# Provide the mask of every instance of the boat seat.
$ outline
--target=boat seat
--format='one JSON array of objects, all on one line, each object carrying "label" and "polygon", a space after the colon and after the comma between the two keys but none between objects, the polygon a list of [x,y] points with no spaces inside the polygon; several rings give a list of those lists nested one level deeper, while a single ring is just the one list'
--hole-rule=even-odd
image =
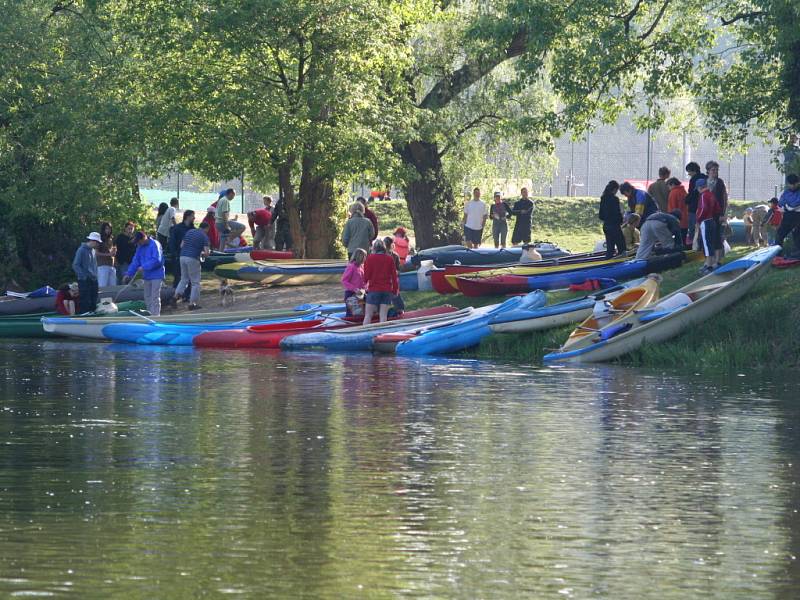
[{"label": "boat seat", "polygon": [[639,319],[640,322],[645,323],[659,319],[687,306],[693,302],[692,297],[684,293],[678,293],[669,297],[660,303],[650,308],[644,309],[648,313]]}]

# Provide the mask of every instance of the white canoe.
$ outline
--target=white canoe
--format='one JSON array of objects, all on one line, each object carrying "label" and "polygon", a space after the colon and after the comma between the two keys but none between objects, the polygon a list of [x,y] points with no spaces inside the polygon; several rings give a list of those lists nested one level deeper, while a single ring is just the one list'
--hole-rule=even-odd
[{"label": "white canoe", "polygon": [[665,297],[659,302],[601,330],[594,337],[594,344],[572,351],[550,353],[544,357],[545,362],[570,363],[582,363],[607,361],[634,351],[646,343],[657,343],[673,338],[691,326],[711,318],[744,296],[765,274],[773,258],[782,250],[778,245],[758,250],[728,264]]}]

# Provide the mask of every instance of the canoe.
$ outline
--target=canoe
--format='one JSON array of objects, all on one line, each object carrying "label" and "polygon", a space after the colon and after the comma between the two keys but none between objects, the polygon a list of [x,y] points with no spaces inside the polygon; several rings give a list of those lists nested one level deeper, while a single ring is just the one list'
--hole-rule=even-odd
[{"label": "canoe", "polygon": [[651,275],[640,285],[626,290],[611,300],[601,300],[596,302],[592,314],[576,327],[561,347],[561,352],[582,347],[590,343],[591,338],[598,332],[602,330],[624,320],[636,311],[646,307],[659,298],[659,286],[661,279],[659,275]]},{"label": "canoe", "polygon": [[[39,298],[16,298],[0,299],[0,316],[17,315],[40,313],[56,313],[55,296]],[[117,303],[128,301],[140,301],[144,300],[143,288],[136,285],[128,286],[116,286],[101,288],[98,295],[99,299],[110,297]],[[168,300],[174,296],[174,288],[162,286],[161,295],[162,301]]]},{"label": "canoe", "polygon": [[236,262],[236,255],[228,252],[212,251],[210,255],[201,261],[201,268],[205,271],[214,271],[215,268],[224,264]]},{"label": "canoe", "polygon": [[250,322],[272,319],[298,317],[321,312],[339,312],[344,311],[344,304],[333,305],[304,305],[287,310],[235,311],[212,313],[195,312],[173,315],[143,318],[132,316],[128,317],[114,316],[87,319],[79,317],[72,317],[42,318],[42,324],[46,331],[57,335],[87,339],[102,340],[107,340],[103,334],[103,328],[108,325],[122,323],[140,323],[151,322],[180,324]]},{"label": "canoe", "polygon": [[330,320],[320,319],[314,319],[290,323],[248,326],[242,329],[232,328],[225,330],[204,332],[194,338],[193,345],[199,348],[236,349],[249,348],[268,348],[277,349],[282,339],[291,335],[302,333],[314,329],[320,329],[330,324]]},{"label": "canoe", "polygon": [[[54,335],[44,331],[41,319],[44,317],[59,317],[59,313],[38,313],[27,315],[16,315],[0,317],[0,338],[38,338],[51,337]],[[121,302],[117,305],[121,313],[136,311],[145,311],[145,306],[142,301]],[[96,315],[85,315],[86,318],[90,317],[95,319]]]},{"label": "canoe", "polygon": [[611,300],[627,289],[643,283],[644,279],[636,279],[620,285],[613,286],[583,297],[547,305],[531,311],[527,318],[510,320],[496,319],[489,325],[494,333],[518,333],[545,330],[579,322],[590,316],[597,300]]},{"label": "canoe", "polygon": [[344,328],[340,330],[303,333],[286,337],[279,342],[282,350],[322,350],[345,351],[368,351],[372,349],[373,339],[379,334],[405,330],[424,324],[442,323],[457,320],[471,313],[474,309],[470,308],[460,310],[447,305],[430,309],[406,312],[401,319],[379,323]]},{"label": "canoe", "polygon": [[428,328],[412,338],[399,342],[395,348],[395,354],[403,356],[418,356],[448,354],[460,351],[479,344],[482,339],[492,333],[490,326],[491,320],[513,312],[517,318],[525,318],[526,312],[543,306],[546,301],[546,294],[541,291],[535,291],[525,296],[512,298],[500,304],[476,309],[470,317],[445,326]]},{"label": "canoe", "polygon": [[638,311],[588,337],[580,347],[545,355],[544,360],[550,363],[583,363],[607,361],[629,353],[646,344],[658,343],[672,338],[694,325],[710,319],[745,295],[766,273],[770,266],[771,260],[781,252],[780,246],[772,246],[751,253],[726,265],[665,297],[658,302],[643,310]]},{"label": "canoe", "polygon": [[505,275],[493,277],[480,277],[481,273],[456,278],[459,289],[464,295],[473,297],[519,293],[525,293],[535,289],[551,290],[562,289],[574,284],[580,284],[588,279],[609,280],[625,280],[643,276],[650,273],[655,273],[680,266],[686,260],[683,251],[639,260],[636,259],[614,264],[572,269],[564,271],[531,276]]},{"label": "canoe", "polygon": [[277,260],[294,259],[294,254],[290,251],[264,250],[252,250],[249,254],[250,260]]},{"label": "canoe", "polygon": [[[565,265],[587,264],[607,260],[605,252],[593,252],[553,258],[536,263],[524,264],[517,262],[498,265],[477,265],[459,264],[431,269],[429,273],[434,290],[441,294],[456,293],[458,289],[454,282],[456,276],[492,270],[524,266],[541,268]],[[616,260],[620,262],[626,259],[623,257]]]},{"label": "canoe", "polygon": [[777,256],[772,261],[772,266],[781,269],[793,267],[800,265],[800,259],[796,258],[788,258]]},{"label": "canoe", "polygon": [[327,260],[311,261],[292,259],[292,260],[276,262],[260,261],[241,263],[234,263],[223,265],[214,270],[219,278],[258,282],[270,285],[305,285],[321,283],[339,282],[347,264],[346,260]]},{"label": "canoe", "polygon": [[[431,260],[436,268],[458,263],[476,265],[493,265],[519,262],[522,251],[522,247],[515,247],[503,249],[484,248],[472,249],[457,245],[436,247],[423,250],[414,255],[411,260],[418,267],[422,261]],[[544,259],[566,256],[570,253],[553,244],[547,243],[536,243],[535,247]]]}]

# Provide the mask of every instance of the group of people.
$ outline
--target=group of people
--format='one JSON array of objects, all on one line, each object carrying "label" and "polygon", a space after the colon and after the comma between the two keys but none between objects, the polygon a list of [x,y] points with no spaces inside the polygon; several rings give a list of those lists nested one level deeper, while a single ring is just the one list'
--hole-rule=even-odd
[{"label": "group of people", "polygon": [[527,188],[521,188],[521,197],[511,206],[504,200],[501,191],[495,191],[493,202],[489,208],[481,199],[481,191],[477,186],[473,191],[472,197],[465,202],[462,224],[464,231],[465,246],[472,248],[478,248],[481,244],[487,219],[492,221],[492,236],[495,248],[505,248],[508,234],[508,222],[512,217],[516,219],[511,241],[512,245],[529,243],[531,239],[532,215],[535,205],[529,197]]},{"label": "group of people", "polygon": [[760,204],[755,207],[745,209],[744,218],[746,242],[751,245],[760,246],[771,244],[783,244],[787,236],[791,233],[794,247],[794,255],[800,253],[800,177],[795,174],[789,174],[786,178],[786,188],[780,198],[775,197],[771,198],[768,204]]}]

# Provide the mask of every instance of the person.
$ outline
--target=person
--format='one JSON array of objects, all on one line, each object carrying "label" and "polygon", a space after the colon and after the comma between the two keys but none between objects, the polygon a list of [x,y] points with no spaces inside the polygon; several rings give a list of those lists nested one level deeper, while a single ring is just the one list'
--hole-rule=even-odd
[{"label": "person", "polygon": [[207,235],[209,224],[203,221],[197,229],[193,227],[185,232],[179,248],[180,281],[175,290],[174,302],[190,290],[188,310],[196,310],[201,308],[198,303],[200,296],[201,284],[201,259],[209,255],[210,251],[210,241]]},{"label": "person", "polygon": [[374,228],[370,220],[366,219],[364,215],[365,210],[363,204],[359,202],[355,202],[350,207],[350,217],[346,223],[342,233],[342,243],[347,248],[348,256],[351,259],[356,249],[360,248],[367,252],[374,234]]},{"label": "person", "polygon": [[373,227],[373,235],[369,242],[372,242],[377,238],[379,229],[379,224],[377,216],[373,211],[369,209],[368,202],[366,198],[362,197],[358,197],[357,201],[363,205],[364,209],[363,215],[370,221]]},{"label": "person", "polygon": [[769,208],[769,206],[765,204],[761,204],[754,207],[752,211],[752,242],[756,247],[767,246],[767,240],[763,225]]},{"label": "person", "polygon": [[792,234],[794,249],[794,253],[800,252],[800,176],[793,173],[786,176],[786,187],[779,200],[778,205],[784,214],[780,225],[777,231],[775,244],[782,246],[787,235]]},{"label": "person", "polygon": [[532,216],[535,206],[534,202],[528,197],[528,189],[523,187],[521,190],[521,195],[520,199],[516,201],[511,210],[512,214],[516,218],[511,240],[512,245],[527,243],[531,242]]},{"label": "person", "polygon": [[[195,212],[192,210],[186,210],[183,214],[182,222],[172,227],[170,231],[168,251],[170,266],[174,276],[173,283],[173,287],[177,288],[182,278],[181,253],[182,243],[187,233],[195,228]],[[189,300],[191,291],[186,288],[183,295],[185,300]]]},{"label": "person", "polygon": [[628,250],[636,248],[640,241],[640,234],[639,229],[640,217],[638,214],[629,212],[626,216],[622,227],[622,231],[626,249]]},{"label": "person", "polygon": [[652,182],[648,188],[647,192],[652,196],[661,212],[668,212],[668,204],[669,190],[667,184],[667,180],[670,178],[671,172],[669,168],[663,166],[659,168],[658,175],[658,179]]},{"label": "person", "polygon": [[512,216],[511,209],[506,201],[502,200],[502,195],[500,191],[494,192],[494,202],[491,206],[489,214],[492,224],[492,235],[495,248],[505,248],[508,231],[508,223],[507,219]]},{"label": "person", "polygon": [[747,207],[744,212],[743,217],[743,221],[745,232],[745,244],[751,247],[754,243],[753,230],[753,208]]},{"label": "person", "polygon": [[540,262],[542,261],[542,257],[536,248],[534,244],[522,244],[522,251],[519,262],[521,264],[528,264]]},{"label": "person", "polygon": [[284,199],[281,197],[276,204],[273,213],[272,222],[275,229],[275,250],[291,250],[293,242],[292,238],[289,218]]},{"label": "person", "polygon": [[[164,202],[159,204],[157,209],[157,213],[155,221],[155,228],[156,234],[158,237],[158,232],[160,228],[163,219],[169,208],[168,204]],[[167,240],[165,237],[164,244],[166,244]]]},{"label": "person", "polygon": [[131,263],[128,268],[124,281],[127,285],[138,271],[142,271],[144,282],[144,301],[147,309],[152,316],[160,316],[161,310],[161,301],[160,294],[163,281],[165,277],[164,256],[162,246],[157,240],[150,238],[147,233],[140,231],[135,234],[134,239],[137,245],[137,249]]},{"label": "person", "polygon": [[762,222],[762,226],[766,225],[768,234],[768,244],[774,244],[777,236],[777,231],[781,224],[783,217],[783,213],[779,206],[779,201],[777,197],[772,197],[769,202],[769,207]]},{"label": "person", "polygon": [[78,307],[79,297],[78,282],[68,284],[64,284],[57,291],[55,302],[56,312],[61,315],[66,316],[71,316],[75,315]]},{"label": "person", "polygon": [[136,225],[132,221],[128,221],[125,225],[123,230],[116,238],[114,244],[116,246],[117,280],[117,284],[121,284],[124,275],[135,253],[136,247],[133,238]]},{"label": "person", "polygon": [[630,212],[634,212],[640,216],[639,226],[640,228],[649,216],[659,211],[659,209],[651,195],[643,190],[635,189],[629,182],[625,182],[620,186],[619,190],[627,199]]},{"label": "person", "polygon": [[696,182],[703,177],[699,164],[695,162],[690,162],[686,165],[685,169],[690,178],[687,193],[686,202],[688,213],[688,238],[692,240],[695,238],[696,222],[696,214],[699,197],[699,192],[696,188]]},{"label": "person", "polygon": [[[399,255],[394,250],[394,237],[387,236],[383,238],[383,240],[388,255],[392,257],[395,263],[395,267],[399,275],[401,269],[401,261]],[[400,293],[399,287],[398,285],[398,290],[392,299],[392,304],[399,315],[405,311],[405,303]]]},{"label": "person", "polygon": [[[247,212],[248,224],[253,240],[253,249],[267,249],[267,244],[268,230],[271,226],[272,222],[272,214],[270,210],[265,207],[257,209]],[[264,203],[267,204],[267,197],[264,197]]]},{"label": "person", "polygon": [[481,193],[480,189],[476,187],[473,191],[473,198],[465,204],[462,223],[464,227],[465,238],[467,247],[472,248],[478,248],[481,243],[483,231],[487,217],[487,207],[480,199]]},{"label": "person", "polygon": [[207,223],[209,226],[206,232],[210,242],[212,250],[219,248],[220,240],[219,233],[216,227],[216,207],[214,203],[206,209],[206,215],[201,222],[203,223]]},{"label": "person", "polygon": [[407,236],[406,230],[402,227],[398,227],[394,233],[394,244],[395,250],[400,258],[402,263],[404,264],[410,252],[410,241]]},{"label": "person", "polygon": [[179,202],[178,198],[174,197],[170,199],[170,204],[160,221],[157,230],[157,237],[163,248],[164,247],[168,247],[171,228],[176,225],[176,216],[179,206]]},{"label": "person", "polygon": [[232,188],[228,188],[220,193],[217,202],[215,220],[216,218],[216,226],[219,233],[220,240],[218,249],[224,251],[227,246],[228,238],[238,238],[238,235],[234,234],[230,226],[231,202],[235,196],[235,192]]},{"label": "person", "polygon": [[605,237],[606,257],[610,258],[616,254],[624,254],[627,248],[623,233],[621,228],[623,219],[622,213],[618,196],[616,195],[619,189],[619,185],[617,181],[611,179],[606,186],[601,196],[598,217],[603,223],[603,230]]},{"label": "person", "polygon": [[342,276],[341,281],[344,288],[344,300],[346,308],[346,316],[353,316],[356,314],[351,305],[353,301],[349,301],[350,298],[362,296],[365,288],[364,273],[364,263],[367,257],[367,252],[362,248],[356,248]]},{"label": "person", "polygon": [[661,212],[653,213],[641,227],[641,241],[636,254],[636,259],[646,259],[660,251],[667,252],[684,250],[684,241],[679,220],[681,213],[676,210],[673,214]]},{"label": "person", "polygon": [[112,236],[112,225],[108,222],[102,222],[100,228],[100,235],[103,240],[96,250],[95,254],[98,268],[98,287],[102,288],[117,285],[117,275],[115,265],[116,248]]},{"label": "person", "polygon": [[705,257],[704,265],[699,272],[704,275],[710,273],[718,266],[717,253],[717,240],[720,236],[718,228],[718,218],[720,211],[720,206],[715,196],[708,187],[705,179],[699,179],[696,183],[696,187],[699,193],[698,208],[696,212],[699,241]]},{"label": "person", "polygon": [[98,273],[95,252],[102,242],[102,238],[98,232],[91,232],[87,237],[84,243],[80,245],[73,259],[72,266],[78,280],[79,296],[79,311],[83,313],[94,312],[97,306],[98,294]]},{"label": "person", "polygon": [[386,253],[386,249],[382,240],[377,239],[372,246],[372,252],[365,261],[364,270],[364,279],[367,291],[365,311],[363,324],[370,324],[377,308],[379,315],[379,322],[385,322],[388,318],[388,313],[393,297],[399,292],[399,279],[393,258]]},{"label": "person", "polygon": [[726,214],[728,205],[728,195],[726,186],[723,180],[719,178],[719,164],[713,160],[706,163],[706,185],[708,190],[713,193],[717,202],[719,211],[717,215],[717,234],[715,239],[716,247],[716,265],[720,264],[724,255],[724,240],[722,234],[723,220]]},{"label": "person", "polygon": [[667,212],[672,213],[676,211],[680,212],[680,216],[679,220],[684,240],[686,240],[689,232],[689,220],[688,216],[689,212],[686,201],[687,196],[687,192],[678,178],[669,178],[666,183],[669,192],[667,204]]}]

